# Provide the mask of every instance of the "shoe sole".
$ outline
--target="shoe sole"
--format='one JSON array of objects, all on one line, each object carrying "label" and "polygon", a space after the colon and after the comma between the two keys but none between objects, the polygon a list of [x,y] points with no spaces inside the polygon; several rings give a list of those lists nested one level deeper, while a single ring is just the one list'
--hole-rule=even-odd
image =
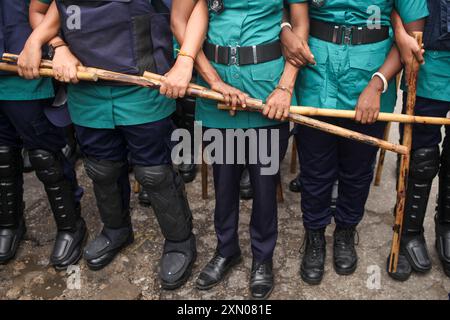
[{"label": "shoe sole", "polygon": [[169,283],[167,282],[161,281],[161,287],[165,290],[169,290],[169,291],[177,289],[184,285],[188,280],[191,277],[194,264],[197,258],[197,254],[195,254],[195,255],[181,278],[177,282],[173,283]]},{"label": "shoe sole", "polygon": [[333,264],[335,272],[339,275],[346,276],[351,275],[355,272],[357,268],[357,264],[355,264],[352,268],[348,269],[340,268]]},{"label": "shoe sole", "polygon": [[252,295],[251,296],[251,300],[257,301],[261,301],[266,300],[269,298],[273,291],[274,287],[273,285],[272,287],[268,293],[262,297],[256,297]]},{"label": "shoe sole", "polygon": [[118,249],[116,253],[104,263],[100,264],[93,264],[86,260],[86,263],[89,269],[93,271],[98,271],[104,268],[110,264],[120,252],[130,245],[134,242],[134,237],[131,237],[124,245],[119,248]]},{"label": "shoe sole", "polygon": [[209,290],[216,286],[223,281],[230,275],[231,271],[234,267],[242,262],[242,255],[241,257],[232,263],[229,268],[224,274],[221,279],[220,279],[216,282],[212,284],[205,286],[200,285],[196,283],[196,287],[197,289],[202,291]]},{"label": "shoe sole", "polygon": [[301,279],[306,283],[310,285],[317,285],[321,284],[321,283],[323,279],[323,275],[321,278],[317,279],[312,279],[307,277],[302,273],[304,272],[300,272]]}]

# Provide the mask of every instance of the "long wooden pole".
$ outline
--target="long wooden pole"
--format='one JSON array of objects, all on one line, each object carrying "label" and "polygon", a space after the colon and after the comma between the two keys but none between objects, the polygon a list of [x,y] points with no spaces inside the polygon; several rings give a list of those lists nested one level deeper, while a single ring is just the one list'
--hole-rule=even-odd
[{"label": "long wooden pole", "polygon": [[[405,208],[407,186],[410,166],[410,153],[402,155],[399,173],[397,192],[397,199],[395,217],[395,223],[393,229],[393,236],[390,257],[389,272],[394,273],[397,271],[398,261]],[[407,80],[408,94],[407,93],[406,112],[407,115],[413,115],[416,102],[416,94],[418,74],[420,66],[416,59],[413,56],[413,60],[409,62],[411,71],[411,73]],[[412,145],[412,138],[413,124],[406,124],[404,127],[402,144],[410,150]],[[423,34],[420,32],[415,32],[414,36],[420,47],[422,46]]]},{"label": "long wooden pole", "polygon": [[[351,139],[377,147],[392,151],[401,154],[405,154],[410,151],[406,148],[397,144],[393,144],[383,140],[366,135],[321,121],[296,114],[290,114],[289,120],[293,122],[311,127],[332,134]],[[82,70],[94,73],[98,76],[98,79],[135,84],[135,85],[149,87],[157,87],[161,85],[161,80],[155,78],[145,78],[140,76],[128,75],[100,69],[82,67]],[[196,85],[188,87],[187,95],[213,100],[224,103],[226,98],[221,94],[212,90]],[[264,105],[261,100],[251,98],[247,100],[247,108],[254,111],[262,111]],[[50,62],[44,60],[43,64],[49,64]],[[149,72],[146,76],[150,77]],[[158,75],[159,79],[162,77]],[[7,55],[6,57],[12,58]]]},{"label": "long wooden pole", "polygon": [[[386,150],[382,149],[381,148],[375,176],[374,183],[375,186],[379,186],[381,181],[382,174],[384,166],[385,158],[386,154]],[[389,139],[390,131],[391,127],[391,123],[387,123],[384,134],[383,139],[384,140],[388,141]]]},{"label": "long wooden pole", "polygon": [[[118,73],[101,69],[86,67],[79,67],[79,72],[88,72],[91,74],[96,74],[99,79],[122,82],[126,82],[132,80],[134,84],[148,86],[152,84],[157,85],[164,80],[164,76],[145,71],[142,77]],[[355,110],[349,110],[332,109],[322,108],[317,108],[309,106],[291,106],[290,113],[311,117],[315,116],[324,117],[330,117],[350,119],[355,119]],[[387,122],[411,123],[441,125],[450,125],[450,118],[434,117],[426,117],[410,115],[389,113],[380,113],[377,120]],[[220,102],[224,102],[223,96],[219,93],[196,84],[190,83],[188,93],[195,94],[202,98],[215,100]],[[18,56],[16,55],[5,53],[2,58],[4,61],[13,62],[17,62]],[[42,60],[41,64],[41,68],[52,68],[52,61],[48,60]],[[259,106],[262,102],[256,99],[250,99],[250,104]],[[219,108],[228,110],[231,108],[221,104]],[[239,107],[238,110],[245,110]],[[145,80],[151,81],[147,83]]]}]

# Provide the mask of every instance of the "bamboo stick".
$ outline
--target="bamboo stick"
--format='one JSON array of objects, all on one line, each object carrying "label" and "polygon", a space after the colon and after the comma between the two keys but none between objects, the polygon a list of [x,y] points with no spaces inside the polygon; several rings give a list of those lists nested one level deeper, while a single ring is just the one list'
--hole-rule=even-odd
[{"label": "bamboo stick", "polygon": [[[409,153],[408,149],[400,145],[396,145],[376,138],[330,124],[318,120],[295,114],[291,114],[289,120],[296,123],[305,125],[319,130],[351,139],[377,147],[383,148],[397,153],[404,154]],[[84,70],[97,74],[98,78],[104,80],[128,83],[134,84],[140,86],[151,87],[155,88],[160,86],[160,81],[155,79],[151,79],[138,76],[123,74],[95,68],[84,68]],[[187,93],[188,95],[213,100],[220,102],[225,102],[225,99],[223,95],[219,93],[197,85],[188,87]],[[257,99],[249,98],[247,101],[247,108],[254,111],[261,111],[264,106],[262,101]]]},{"label": "bamboo stick", "polygon": [[[381,148],[377,166],[376,171],[374,183],[375,186],[379,186],[381,181],[382,173],[384,168],[384,164],[385,160],[386,150],[382,149]],[[390,133],[391,123],[388,123],[385,129],[383,140],[388,141]]]},{"label": "bamboo stick", "polygon": [[[393,235],[390,258],[389,272],[394,273],[397,271],[398,260],[400,248],[401,236],[403,225],[403,221],[405,210],[406,195],[409,172],[410,164],[410,153],[402,155],[399,173],[397,199],[395,217],[395,223],[393,229]],[[407,80],[408,88],[408,92],[406,106],[406,115],[413,115],[416,102],[417,79],[420,66],[414,56],[410,62],[411,74]],[[404,126],[403,139],[402,144],[409,149],[411,149],[412,141],[412,136],[413,124],[407,124]],[[422,46],[422,40],[423,34],[420,32],[415,32],[414,36],[420,47]]]},{"label": "bamboo stick", "polygon": [[[95,82],[99,79],[98,78],[95,74],[88,72],[82,71],[78,71],[77,74],[78,79],[85,81],[90,81]],[[18,66],[2,62],[0,62],[0,70],[13,73],[18,74]],[[54,72],[52,69],[44,68],[40,68],[39,73],[41,77],[54,77]]]},{"label": "bamboo stick", "polygon": [[290,169],[290,173],[294,174],[297,173],[297,157],[298,159],[296,140],[295,142],[296,137],[294,135],[293,137],[291,154]]},{"label": "bamboo stick", "polygon": [[[377,121],[389,122],[408,123],[424,124],[435,125],[450,125],[450,118],[416,116],[412,115],[389,113],[380,113]],[[294,114],[299,114],[304,116],[315,117],[327,117],[351,119],[355,119],[355,110],[325,109],[306,106],[291,106],[290,112]],[[231,107],[221,104],[218,109],[227,110],[231,110]],[[238,107],[237,110],[244,111],[245,109],[241,107]]]}]

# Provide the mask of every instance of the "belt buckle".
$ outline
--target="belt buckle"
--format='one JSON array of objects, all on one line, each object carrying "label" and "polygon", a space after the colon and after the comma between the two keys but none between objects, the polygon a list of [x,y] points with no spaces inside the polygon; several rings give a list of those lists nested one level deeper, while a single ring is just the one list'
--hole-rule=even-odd
[{"label": "belt buckle", "polygon": [[238,67],[239,63],[238,59],[239,53],[239,45],[235,46],[230,46],[229,49],[230,55],[229,62],[229,66],[233,65],[237,65]]},{"label": "belt buckle", "polygon": [[352,38],[353,30],[356,28],[353,26],[350,27],[346,26],[342,26],[343,36],[343,44],[348,45],[352,43]]}]

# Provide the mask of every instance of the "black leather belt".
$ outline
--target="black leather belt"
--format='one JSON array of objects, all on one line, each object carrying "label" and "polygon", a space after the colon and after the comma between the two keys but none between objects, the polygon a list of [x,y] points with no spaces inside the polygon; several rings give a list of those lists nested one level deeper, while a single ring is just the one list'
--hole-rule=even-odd
[{"label": "black leather belt", "polygon": [[389,27],[383,26],[379,29],[370,29],[366,26],[352,26],[336,25],[324,22],[319,20],[311,19],[310,24],[310,35],[319,39],[337,44],[345,44],[358,45],[374,43],[386,40],[389,36]]},{"label": "black leather belt", "polygon": [[206,42],[205,43],[203,48],[206,56],[209,60],[219,64],[230,65],[246,65],[257,64],[279,59],[282,55],[280,40],[268,44],[253,46],[248,46],[242,47],[238,46],[234,47],[229,46],[227,47],[216,45]]}]

